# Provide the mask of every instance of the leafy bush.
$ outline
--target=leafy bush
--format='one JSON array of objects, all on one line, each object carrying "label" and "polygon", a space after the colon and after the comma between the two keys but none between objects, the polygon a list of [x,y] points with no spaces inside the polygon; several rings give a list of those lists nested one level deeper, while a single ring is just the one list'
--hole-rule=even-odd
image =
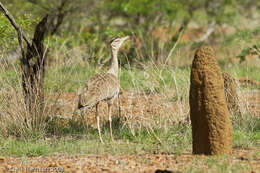
[{"label": "leafy bush", "polygon": [[[17,48],[18,46],[17,34],[13,26],[11,25],[9,20],[1,13],[0,14],[0,48],[3,50],[9,51],[15,49],[13,48]],[[26,14],[22,16],[19,16],[16,20],[19,25],[23,30],[24,31],[30,34],[32,33],[34,27],[33,27],[37,22],[39,19],[35,18],[28,14]]]}]

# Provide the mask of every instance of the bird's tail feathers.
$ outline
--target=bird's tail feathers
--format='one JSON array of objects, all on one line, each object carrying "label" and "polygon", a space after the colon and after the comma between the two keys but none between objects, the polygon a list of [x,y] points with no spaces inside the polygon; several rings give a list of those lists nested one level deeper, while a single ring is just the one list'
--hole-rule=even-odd
[{"label": "bird's tail feathers", "polygon": [[84,107],[85,108],[91,107],[95,105],[100,101],[103,99],[99,99],[94,96],[95,97],[87,97],[90,99],[83,101],[80,94],[79,96],[78,109],[80,109]]}]

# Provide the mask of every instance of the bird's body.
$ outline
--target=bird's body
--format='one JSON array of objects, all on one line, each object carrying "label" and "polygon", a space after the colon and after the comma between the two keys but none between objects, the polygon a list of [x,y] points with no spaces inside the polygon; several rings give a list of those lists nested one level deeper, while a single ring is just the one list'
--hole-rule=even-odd
[{"label": "bird's body", "polygon": [[100,101],[107,101],[108,107],[108,112],[110,127],[110,135],[113,140],[112,131],[111,105],[112,105],[115,98],[118,97],[119,92],[120,88],[120,82],[118,78],[118,61],[117,56],[119,49],[123,43],[123,42],[129,38],[129,36],[125,36],[127,37],[117,38],[111,40],[110,45],[112,55],[112,59],[111,63],[110,68],[106,73],[97,74],[89,78],[87,82],[83,88],[79,91],[78,96],[79,100],[78,101],[78,109],[84,109],[89,107],[96,106],[96,116],[98,129],[100,140],[103,144],[102,136],[101,138],[101,132],[99,124],[98,105]]},{"label": "bird's body", "polygon": [[91,107],[95,105],[99,102],[103,100],[109,100],[113,99],[118,95],[120,87],[120,83],[117,77],[114,75],[110,73],[100,73],[102,74],[97,74],[88,79],[88,81],[79,95],[79,97],[78,108],[87,107]]}]

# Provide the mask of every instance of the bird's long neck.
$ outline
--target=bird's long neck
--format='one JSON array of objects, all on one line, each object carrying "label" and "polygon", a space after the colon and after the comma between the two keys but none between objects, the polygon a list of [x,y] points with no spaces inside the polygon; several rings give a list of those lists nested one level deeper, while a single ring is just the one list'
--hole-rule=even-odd
[{"label": "bird's long neck", "polygon": [[110,73],[116,76],[117,78],[118,76],[118,57],[117,59],[118,51],[117,50],[112,50],[111,52],[112,54],[112,58],[110,68],[108,71],[108,73]]}]

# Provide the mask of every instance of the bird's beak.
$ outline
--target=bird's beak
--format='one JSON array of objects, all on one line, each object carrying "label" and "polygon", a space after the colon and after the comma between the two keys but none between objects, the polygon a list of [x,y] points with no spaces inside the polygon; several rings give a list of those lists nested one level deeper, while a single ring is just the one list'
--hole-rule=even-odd
[{"label": "bird's beak", "polygon": [[125,41],[129,39],[130,38],[127,34],[127,36],[123,37],[123,41]]}]

